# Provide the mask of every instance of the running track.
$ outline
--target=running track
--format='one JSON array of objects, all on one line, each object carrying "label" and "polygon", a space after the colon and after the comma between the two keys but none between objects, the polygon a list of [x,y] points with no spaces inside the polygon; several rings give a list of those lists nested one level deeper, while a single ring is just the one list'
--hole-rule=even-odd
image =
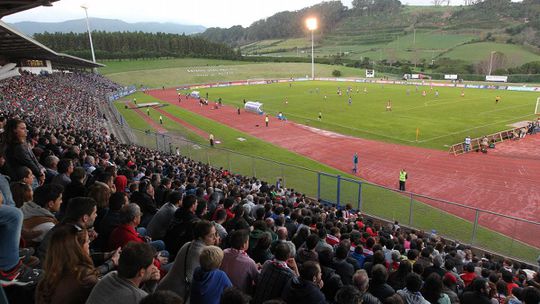
[{"label": "running track", "polygon": [[[264,127],[264,116],[243,112],[239,117],[234,107],[224,105],[220,110],[211,110],[211,106],[200,107],[197,101],[183,99],[182,103],[177,102],[177,93],[175,89],[147,91],[149,95],[221,123],[258,138],[295,152],[345,172],[350,172],[352,165],[352,155],[357,151],[359,155],[359,169],[358,176],[370,182],[393,188],[397,187],[399,170],[405,167],[408,173],[407,191],[417,193],[495,212],[535,221],[540,218],[540,135],[529,136],[517,142],[508,141],[497,145],[496,149],[487,154],[471,153],[457,157],[443,151],[386,143],[347,136],[310,128],[290,121],[285,122],[271,116],[268,128]],[[518,224],[514,221],[483,214],[480,218],[480,224],[540,248],[540,227],[528,224]],[[472,221],[475,213],[458,207],[436,205],[437,207]]]}]

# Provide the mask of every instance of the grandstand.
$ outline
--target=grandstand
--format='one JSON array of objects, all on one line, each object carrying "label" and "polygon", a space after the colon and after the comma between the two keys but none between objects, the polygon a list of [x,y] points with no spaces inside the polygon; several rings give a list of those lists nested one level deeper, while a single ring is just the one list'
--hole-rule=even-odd
[{"label": "grandstand", "polygon": [[[540,299],[540,278],[537,265],[507,258],[445,238],[444,231],[422,231],[398,222],[388,222],[357,211],[350,205],[324,204],[278,181],[260,179],[265,174],[244,174],[213,166],[201,159],[201,147],[188,154],[166,142],[152,150],[127,130],[110,101],[134,91],[88,71],[102,65],[53,51],[0,22],[0,64],[16,63],[16,68],[0,82],[0,103],[2,137],[0,145],[0,278],[1,287],[0,302],[21,303],[160,303],[164,298],[173,303],[251,303],[277,303],[268,300],[280,299],[287,303],[401,303],[399,299],[415,299],[420,303],[478,303],[520,299],[525,304],[538,303]],[[0,17],[52,1],[10,1],[0,5]]]}]

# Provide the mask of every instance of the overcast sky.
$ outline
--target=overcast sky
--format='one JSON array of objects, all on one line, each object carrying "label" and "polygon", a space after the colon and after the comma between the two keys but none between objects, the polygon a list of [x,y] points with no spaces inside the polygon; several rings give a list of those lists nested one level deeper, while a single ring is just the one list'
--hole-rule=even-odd
[{"label": "overcast sky", "polygon": [[[208,27],[228,27],[236,25],[248,26],[255,21],[272,15],[278,12],[287,10],[292,11],[301,9],[321,2],[323,0],[189,0],[61,0],[54,3],[52,7],[40,7],[25,11],[5,17],[1,20],[9,23],[25,21],[55,22],[83,18],[85,12],[79,7],[84,3],[88,8],[89,17],[95,17],[113,19],[118,19],[128,22],[148,21],[155,22],[172,22],[186,24],[202,25]],[[401,0],[403,4],[426,5],[430,4],[431,0]],[[350,7],[352,0],[341,0],[343,4]],[[451,4],[459,4],[463,0],[451,0]]]}]

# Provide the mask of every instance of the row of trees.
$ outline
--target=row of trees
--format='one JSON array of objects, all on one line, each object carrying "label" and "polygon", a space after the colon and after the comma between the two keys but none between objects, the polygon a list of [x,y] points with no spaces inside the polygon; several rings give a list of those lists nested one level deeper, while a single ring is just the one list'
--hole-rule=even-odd
[{"label": "row of trees", "polygon": [[[124,32],[112,32],[94,31],[92,35],[94,47],[99,58],[110,59],[130,59],[160,57],[202,57],[226,59],[236,59],[241,55],[230,47],[222,43],[212,42],[201,37],[162,33]],[[39,34],[35,34],[34,38],[45,45],[55,50],[89,59],[91,59],[88,35],[85,33],[45,33]]]}]

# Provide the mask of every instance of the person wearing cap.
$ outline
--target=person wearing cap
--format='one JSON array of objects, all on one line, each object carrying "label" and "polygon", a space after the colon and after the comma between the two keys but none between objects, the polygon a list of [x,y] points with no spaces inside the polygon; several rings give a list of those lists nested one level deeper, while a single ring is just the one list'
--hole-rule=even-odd
[{"label": "person wearing cap", "polygon": [[443,287],[442,292],[448,295],[451,304],[455,304],[460,303],[459,298],[457,294],[457,278],[449,272],[447,272],[443,277]]}]

